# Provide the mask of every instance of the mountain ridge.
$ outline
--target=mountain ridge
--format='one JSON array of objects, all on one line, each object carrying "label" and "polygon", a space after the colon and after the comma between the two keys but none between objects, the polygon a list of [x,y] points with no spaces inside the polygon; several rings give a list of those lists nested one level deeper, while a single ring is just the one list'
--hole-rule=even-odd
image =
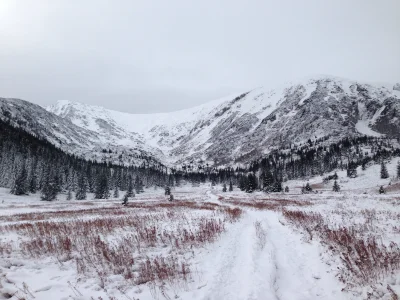
[{"label": "mountain ridge", "polygon": [[152,114],[131,114],[75,102],[62,100],[51,106],[44,112],[33,104],[16,100],[0,98],[0,117],[6,118],[7,112],[19,120],[29,120],[27,130],[39,127],[36,133],[57,144],[57,138],[63,141],[59,146],[68,152],[75,152],[88,158],[122,164],[143,163],[138,157],[145,157],[170,167],[191,164],[197,165],[206,164],[218,166],[240,164],[245,164],[279,148],[289,148],[294,144],[304,143],[308,140],[324,138],[328,144],[348,136],[366,135],[399,138],[400,126],[400,92],[395,85],[373,85],[332,76],[312,77],[295,82],[287,83],[274,89],[257,88],[243,93],[218,99],[198,106],[173,112]]}]

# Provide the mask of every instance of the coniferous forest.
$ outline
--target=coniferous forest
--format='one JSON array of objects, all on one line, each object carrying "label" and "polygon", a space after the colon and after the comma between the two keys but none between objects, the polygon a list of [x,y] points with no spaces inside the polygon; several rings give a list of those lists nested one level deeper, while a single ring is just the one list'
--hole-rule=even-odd
[{"label": "coniferous forest", "polygon": [[293,146],[289,149],[276,150],[264,157],[252,162],[248,166],[226,167],[212,167],[208,165],[185,165],[175,169],[169,169],[162,165],[158,167],[142,165],[142,167],[118,165],[103,162],[88,161],[73,155],[67,154],[51,144],[7,123],[0,121],[1,130],[0,137],[0,186],[10,188],[11,193],[18,195],[40,192],[42,200],[50,201],[56,199],[60,192],[68,193],[68,198],[82,200],[87,198],[87,193],[93,193],[96,199],[105,199],[119,196],[119,191],[124,191],[141,193],[145,187],[153,187],[178,186],[184,181],[190,184],[196,185],[207,182],[213,185],[225,184],[230,186],[234,185],[242,190],[250,193],[257,190],[262,190],[266,192],[282,192],[284,188],[284,181],[292,179],[305,179],[317,175],[324,175],[326,181],[335,179],[333,175],[326,174],[337,169],[346,170],[349,177],[357,177],[357,166],[364,168],[369,164],[376,163],[383,163],[387,159],[400,155],[399,149],[393,146],[395,141],[388,139],[369,137],[364,136],[344,139],[336,143],[325,145],[323,139],[314,141],[309,140],[306,144]]}]

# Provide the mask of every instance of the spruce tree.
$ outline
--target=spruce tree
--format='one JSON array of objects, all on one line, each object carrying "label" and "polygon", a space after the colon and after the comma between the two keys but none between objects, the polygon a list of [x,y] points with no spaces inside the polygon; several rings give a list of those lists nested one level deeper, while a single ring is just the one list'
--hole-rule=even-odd
[{"label": "spruce tree", "polygon": [[134,197],[134,193],[133,188],[134,190],[133,180],[131,176],[129,176],[129,180],[128,185],[127,193],[126,193],[128,197]]},{"label": "spruce tree", "polygon": [[333,186],[333,191],[335,192],[339,192],[340,191],[340,187],[338,183],[337,184],[337,180],[335,180]]},{"label": "spruce tree", "polygon": [[257,188],[257,181],[256,176],[252,173],[250,173],[247,178],[247,183],[246,192],[250,193],[254,192]]},{"label": "spruce tree", "polygon": [[13,185],[13,188],[11,189],[11,193],[15,195],[27,195],[28,193],[28,188],[29,190],[27,171],[25,167],[25,165],[24,164],[18,176],[17,176]]},{"label": "spruce tree", "polygon": [[119,198],[119,191],[118,182],[116,181],[115,180],[113,198]]},{"label": "spruce tree", "polygon": [[245,191],[247,187],[248,183],[247,177],[243,175],[240,177],[239,184],[239,188],[241,191]]},{"label": "spruce tree", "polygon": [[381,168],[380,175],[381,179],[385,179],[389,178],[389,174],[385,163],[384,162],[383,160],[381,164]]},{"label": "spruce tree", "polygon": [[263,180],[263,190],[268,193],[268,192],[272,192],[274,189],[274,179],[273,174],[269,171],[268,171],[264,173]]},{"label": "spruce tree", "polygon": [[347,170],[347,177],[352,178],[356,178],[357,176],[357,172],[356,165],[354,163],[350,163]]},{"label": "spruce tree", "polygon": [[95,199],[109,199],[110,197],[109,185],[107,176],[104,172],[102,175],[101,173],[97,179],[95,194]]},{"label": "spruce tree", "polygon": [[165,195],[168,196],[171,194],[171,191],[169,186],[166,186],[165,189]]},{"label": "spruce tree", "polygon": [[280,180],[276,180],[273,185],[272,192],[281,192],[283,191],[282,182]]},{"label": "spruce tree", "polygon": [[46,201],[51,201],[56,200],[59,189],[60,188],[56,185],[58,184],[56,181],[54,176],[50,174],[48,178],[46,179],[42,188],[41,195],[41,200]]},{"label": "spruce tree", "polygon": [[87,190],[87,188],[86,179],[84,175],[85,174],[81,174],[78,179],[77,188],[77,190],[75,194],[75,199],[78,200],[86,200],[87,194],[86,196]]},{"label": "spruce tree", "polygon": [[230,181],[229,186],[229,190],[230,192],[233,191],[233,186],[232,181]]},{"label": "spruce tree", "polygon": [[29,185],[29,192],[32,193],[36,193],[37,191],[37,176],[35,172],[31,175],[31,177]]}]

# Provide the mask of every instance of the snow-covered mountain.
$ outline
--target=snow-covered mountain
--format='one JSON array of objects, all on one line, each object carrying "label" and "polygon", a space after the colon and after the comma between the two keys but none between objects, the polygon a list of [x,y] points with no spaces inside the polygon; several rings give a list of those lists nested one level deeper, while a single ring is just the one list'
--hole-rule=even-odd
[{"label": "snow-covered mountain", "polygon": [[43,111],[40,107],[21,100],[9,99],[0,99],[0,114],[3,119],[7,110],[16,116],[12,119],[38,123],[40,129],[35,132],[71,152],[75,152],[112,161],[119,160],[129,164],[139,156],[150,157],[167,165],[208,163],[217,165],[248,162],[276,148],[285,147],[317,138],[326,137],[328,142],[337,140],[344,137],[363,134],[377,136],[400,137],[400,85],[369,84],[328,76],[320,76],[292,82],[271,90],[260,88],[207,103],[193,108],[169,113],[149,114],[129,114],[69,101],[60,101]]},{"label": "snow-covered mountain", "polygon": [[77,126],[67,119],[61,117],[46,110],[40,106],[20,99],[4,98],[0,98],[0,119],[41,139],[46,140],[68,153],[72,154],[92,160],[126,164],[133,165],[141,165],[144,163],[158,166],[159,162],[156,155],[163,155],[159,150],[143,145],[143,141],[138,140],[132,135],[127,135],[126,139],[130,138],[138,143],[135,147],[134,143],[128,147],[120,149],[105,140],[106,137],[100,132],[89,130],[84,127]]},{"label": "snow-covered mountain", "polygon": [[395,85],[373,85],[332,77],[324,76],[287,84],[272,90],[258,88],[238,95],[217,100],[193,108],[170,113],[152,114],[131,114],[112,111],[99,107],[66,101],[60,101],[55,105],[48,108],[49,111],[70,121],[80,127],[99,133],[99,137],[111,145],[118,145],[122,147],[131,147],[141,144],[150,154],[157,149],[163,152],[154,154],[158,159],[169,164],[193,162],[207,162],[219,164],[227,164],[235,162],[244,162],[268,152],[272,149],[317,138],[329,136],[330,140],[336,140],[349,135],[365,134],[375,136],[398,136],[400,131],[400,92]]}]

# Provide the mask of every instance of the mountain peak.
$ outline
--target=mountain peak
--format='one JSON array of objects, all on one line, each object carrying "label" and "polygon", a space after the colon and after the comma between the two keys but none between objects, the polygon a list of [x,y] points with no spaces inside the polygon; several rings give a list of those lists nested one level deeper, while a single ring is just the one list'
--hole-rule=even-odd
[{"label": "mountain peak", "polygon": [[101,107],[63,100],[47,109],[53,113],[75,124],[98,134],[99,139],[122,150],[138,146],[150,155],[158,158],[166,165],[200,161],[218,164],[229,164],[233,162],[244,162],[261,156],[274,149],[303,143],[309,139],[325,138],[329,141],[335,141],[344,137],[365,134],[375,136],[393,136],[400,127],[399,121],[390,118],[400,107],[392,99],[397,97],[398,91],[384,87],[329,75],[313,75],[293,81],[275,89],[257,88],[250,91],[213,101],[188,109],[168,113],[146,114],[130,114],[106,109]]}]

